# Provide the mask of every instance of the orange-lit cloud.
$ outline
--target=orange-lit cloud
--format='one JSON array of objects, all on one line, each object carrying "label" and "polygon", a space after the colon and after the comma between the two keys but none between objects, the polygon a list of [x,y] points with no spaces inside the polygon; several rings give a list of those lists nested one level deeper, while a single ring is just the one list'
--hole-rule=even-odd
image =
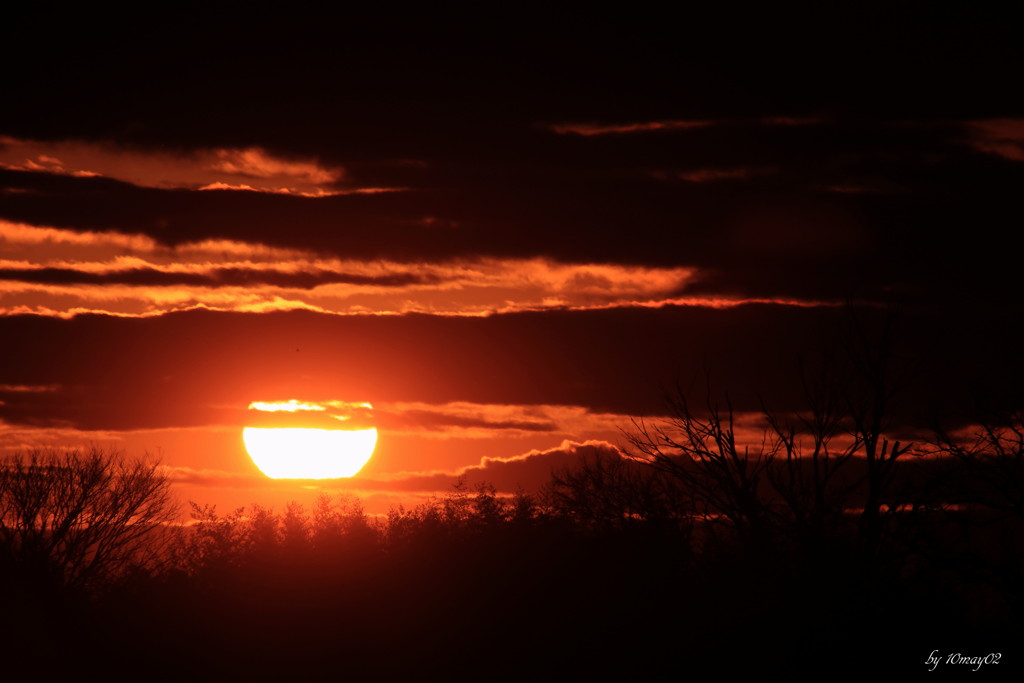
[{"label": "orange-lit cloud", "polygon": [[245,420],[246,427],[285,429],[290,428],[329,430],[354,430],[374,427],[373,406],[365,402],[351,402],[334,400],[313,402],[290,399],[286,401],[255,401],[250,403]]},{"label": "orange-lit cloud", "polygon": [[257,179],[278,178],[295,178],[314,185],[321,185],[334,182],[340,178],[340,171],[321,168],[318,164],[306,161],[288,161],[272,157],[266,151],[259,148],[249,148],[245,149],[216,149],[211,152],[215,160],[207,165],[210,169],[228,174]]},{"label": "orange-lit cloud", "polygon": [[557,446],[545,449],[535,449],[523,454],[507,458],[483,457],[479,463],[448,472],[442,471],[412,473],[400,478],[377,482],[378,487],[401,491],[440,492],[447,490],[460,479],[471,487],[480,484],[490,484],[500,491],[508,494],[519,490],[536,491],[549,481],[553,469],[570,468],[578,464],[582,457],[595,454],[618,457],[621,452],[614,444],[600,440],[577,441],[566,439]]},{"label": "orange-lit cloud", "polygon": [[67,426],[57,426],[37,427],[29,425],[10,424],[0,420],[0,457],[20,452],[27,453],[40,450],[80,448],[84,444],[90,444],[108,448],[119,449],[124,447],[128,433],[120,430],[85,430]]},{"label": "orange-lit cloud", "polygon": [[529,310],[601,308],[619,306],[658,306],[678,302],[698,274],[693,268],[597,263],[566,263],[544,258],[506,259],[483,257],[430,263],[324,258],[314,252],[223,240],[164,246],[147,236],[111,232],[83,232],[0,220],[0,314],[32,312],[65,316],[84,311],[124,315],[148,315],[195,308],[230,311],[308,310],[336,314],[392,314],[483,315]]},{"label": "orange-lit cloud", "polygon": [[60,385],[20,385],[0,384],[0,393],[10,392],[13,393],[31,393],[52,392],[60,389]]},{"label": "orange-lit cloud", "polygon": [[376,418],[382,431],[391,434],[416,434],[425,438],[455,438],[488,439],[497,436],[531,436],[541,432],[553,435],[591,433],[616,433],[619,426],[629,422],[629,416],[610,413],[596,413],[580,406],[546,405],[486,404],[467,402],[451,402],[444,405],[408,402],[392,403],[377,405]]},{"label": "orange-lit cloud", "polygon": [[1000,118],[974,121],[967,124],[967,129],[970,136],[970,144],[976,149],[983,152],[994,154],[1013,161],[1024,161],[1024,119],[1018,118]]},{"label": "orange-lit cloud", "polygon": [[346,177],[343,168],[326,166],[312,159],[288,159],[275,155],[260,147],[203,149],[187,153],[125,149],[114,144],[70,140],[64,141],[37,141],[3,137],[0,141],[0,168],[78,176],[102,176],[145,187],[162,188],[247,190],[315,197],[335,195],[359,189],[342,187]]},{"label": "orange-lit cloud", "polygon": [[125,234],[111,231],[105,232],[76,231],[43,226],[37,226],[12,222],[0,219],[0,246],[6,254],[18,248],[61,245],[78,249],[84,247],[100,246],[119,251],[123,250],[138,251],[157,249],[156,241],[146,236]]},{"label": "orange-lit cloud", "polygon": [[593,455],[621,457],[625,454],[616,444],[598,440],[576,441],[566,439],[557,447],[541,450],[534,450],[527,453],[509,458],[498,458],[486,457],[482,458],[480,464],[462,469],[457,474],[469,480],[491,483],[501,490],[512,491],[521,486],[533,490],[548,482],[553,469],[571,468],[578,465],[582,458]]},{"label": "orange-lit cloud", "polygon": [[217,181],[194,189],[201,191],[221,190],[234,191],[265,192],[277,194],[293,195],[311,198],[335,196],[347,194],[373,194],[402,191],[406,188],[390,187],[365,187],[342,190],[327,190],[321,189],[300,191],[289,188],[260,188],[245,184],[231,184]]},{"label": "orange-lit cloud", "polygon": [[288,412],[292,413],[302,411],[326,411],[326,407],[322,405],[303,402],[296,399],[292,399],[285,401],[272,402],[256,401],[250,403],[249,408],[252,410],[257,410],[267,412]]},{"label": "orange-lit cloud", "polygon": [[254,488],[274,485],[275,480],[258,473],[244,472],[237,472],[209,469],[201,469],[184,466],[164,466],[162,471],[174,484],[207,487]]}]

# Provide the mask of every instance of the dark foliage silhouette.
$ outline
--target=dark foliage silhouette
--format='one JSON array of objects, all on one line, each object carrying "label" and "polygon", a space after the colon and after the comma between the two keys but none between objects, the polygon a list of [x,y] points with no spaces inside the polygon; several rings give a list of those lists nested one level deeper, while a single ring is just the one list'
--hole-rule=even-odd
[{"label": "dark foliage silhouette", "polygon": [[1020,588],[1024,570],[1024,414],[1015,413],[982,420],[958,438],[942,431],[938,433],[932,452],[950,463],[934,477],[937,495],[953,503],[942,511],[945,534],[927,538],[920,551],[962,577],[966,576],[977,601],[996,606],[1003,606],[1019,619],[1024,609]]},{"label": "dark foliage silhouette", "polygon": [[576,466],[557,469],[552,472],[550,481],[543,491],[544,508],[552,515],[567,520],[581,529],[604,531],[639,525],[668,525],[685,534],[691,529],[694,519],[694,496],[675,479],[663,476],[643,460],[623,458],[613,453],[597,453],[582,456]]},{"label": "dark foliage silhouette", "polygon": [[[8,673],[41,679],[104,669],[102,662],[124,637],[115,630],[105,634],[106,621],[96,611],[104,600],[111,599],[117,585],[137,581],[166,569],[164,547],[168,537],[166,524],[176,517],[167,477],[154,461],[128,459],[119,453],[94,449],[67,452],[41,451],[9,457],[0,462],[0,652],[9,661]],[[32,670],[19,671],[18,662]]]},{"label": "dark foliage silhouette", "polygon": [[0,464],[0,573],[22,581],[58,588],[94,588],[116,576],[153,560],[157,532],[176,516],[168,482],[157,463],[127,459],[118,453],[91,449],[64,453],[40,452],[11,456]]},{"label": "dark foliage silhouette", "polygon": [[974,482],[974,486],[968,491],[964,491],[960,502],[989,510],[999,519],[1013,516],[1024,522],[1024,413],[1014,413],[1001,418],[984,420],[968,434],[960,439],[940,431],[936,440],[936,453],[954,458],[960,466],[957,474]]}]

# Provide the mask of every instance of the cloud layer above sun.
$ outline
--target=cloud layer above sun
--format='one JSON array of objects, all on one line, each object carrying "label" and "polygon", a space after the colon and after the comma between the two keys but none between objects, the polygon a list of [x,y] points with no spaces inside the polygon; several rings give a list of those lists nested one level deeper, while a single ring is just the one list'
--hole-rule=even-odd
[{"label": "cloud layer above sun", "polygon": [[1012,25],[874,23],[868,31],[822,30],[651,21],[644,13],[589,14],[582,32],[576,14],[540,22],[507,12],[498,26],[464,15],[392,13],[340,23],[292,12],[265,23],[249,13],[153,23],[128,33],[97,21],[89,8],[56,13],[25,7],[0,27],[5,78],[0,137],[0,451],[96,442],[161,453],[180,485],[212,493],[266,490],[240,441],[253,402],[370,403],[381,439],[358,479],[382,496],[420,495],[457,478],[538,483],[548,469],[588,453],[615,453],[633,417],[664,417],[668,393],[729,402],[745,419],[767,404],[792,417],[803,408],[809,383],[843,350],[891,335],[891,361],[908,388],[895,424],[908,432],[951,413],[1019,407],[1021,310],[1018,253],[1004,237],[1024,221],[1024,114],[1015,82],[1021,47]]},{"label": "cloud layer above sun", "polygon": [[[308,250],[276,248],[253,243],[211,240],[164,247],[148,236],[108,232],[81,232],[0,221],[0,314],[32,313],[62,316],[91,312],[118,315],[150,315],[194,308],[230,311],[310,310],[338,314],[395,314],[415,312],[448,315],[476,315],[551,308],[594,308],[629,305],[652,306],[686,302],[685,289],[694,277],[693,269],[589,263],[559,263],[544,259],[462,259],[449,262],[421,263],[323,258]],[[724,299],[718,305],[734,305],[741,301]]]}]

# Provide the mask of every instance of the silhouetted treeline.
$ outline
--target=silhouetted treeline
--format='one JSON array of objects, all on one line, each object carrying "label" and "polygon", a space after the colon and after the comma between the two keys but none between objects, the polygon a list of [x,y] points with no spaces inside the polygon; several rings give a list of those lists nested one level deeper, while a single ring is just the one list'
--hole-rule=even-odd
[{"label": "silhouetted treeline", "polygon": [[[96,671],[112,678],[219,680],[402,680],[423,677],[498,680],[615,675],[632,679],[676,677],[721,671],[804,672],[844,662],[843,668],[920,670],[929,652],[1003,652],[1003,672],[1012,666],[1019,635],[1022,523],[1017,502],[1020,480],[1003,476],[1022,455],[1017,427],[985,430],[976,442],[935,442],[945,457],[907,461],[893,476],[892,511],[885,507],[884,544],[866,549],[858,505],[832,509],[816,522],[770,483],[784,475],[785,458],[762,468],[751,506],[761,521],[703,502],[685,484],[688,477],[610,454],[581,461],[575,469],[556,473],[542,495],[499,496],[492,487],[458,485],[445,496],[413,508],[396,508],[385,518],[367,516],[356,498],[322,496],[310,510],[293,503],[278,512],[256,505],[226,513],[193,503],[190,523],[153,530],[162,555],[128,562],[101,582],[62,588],[59,602],[40,598],[58,584],[25,586],[5,606],[6,643],[20,643],[9,656],[53,672]],[[851,462],[850,480],[862,477],[863,463]],[[6,558],[18,553],[7,536]],[[756,538],[742,525],[763,527]],[[746,468],[759,468],[748,450]]]}]

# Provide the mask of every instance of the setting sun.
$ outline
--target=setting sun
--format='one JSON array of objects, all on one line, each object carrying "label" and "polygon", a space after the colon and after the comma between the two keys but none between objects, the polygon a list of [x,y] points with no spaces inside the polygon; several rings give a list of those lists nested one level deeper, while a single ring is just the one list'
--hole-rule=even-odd
[{"label": "setting sun", "polygon": [[[247,451],[254,463],[266,476],[276,479],[322,479],[350,477],[359,472],[372,456],[378,437],[377,429],[365,426],[366,414],[372,407],[367,403],[353,404],[333,402],[321,404],[292,401],[276,403],[254,402],[249,407],[254,420],[281,426],[248,426],[243,431],[243,441]],[[328,428],[317,426],[292,426],[301,418],[301,424],[329,424]],[[318,416],[313,422],[304,416],[311,414]]]},{"label": "setting sun", "polygon": [[1020,252],[1006,236],[1024,222],[1024,100],[1020,88],[1024,46],[1015,12],[921,3],[880,13],[821,3],[812,16],[775,6],[756,15],[688,10],[684,24],[643,10],[570,12],[368,6],[356,12],[196,12],[172,4],[144,23],[131,8],[21,2],[0,21],[3,100],[0,110],[0,681],[85,680],[134,683],[149,670],[165,681],[410,681],[551,680],[814,679],[840,668],[861,679],[986,670],[1024,681],[1024,301]]}]

